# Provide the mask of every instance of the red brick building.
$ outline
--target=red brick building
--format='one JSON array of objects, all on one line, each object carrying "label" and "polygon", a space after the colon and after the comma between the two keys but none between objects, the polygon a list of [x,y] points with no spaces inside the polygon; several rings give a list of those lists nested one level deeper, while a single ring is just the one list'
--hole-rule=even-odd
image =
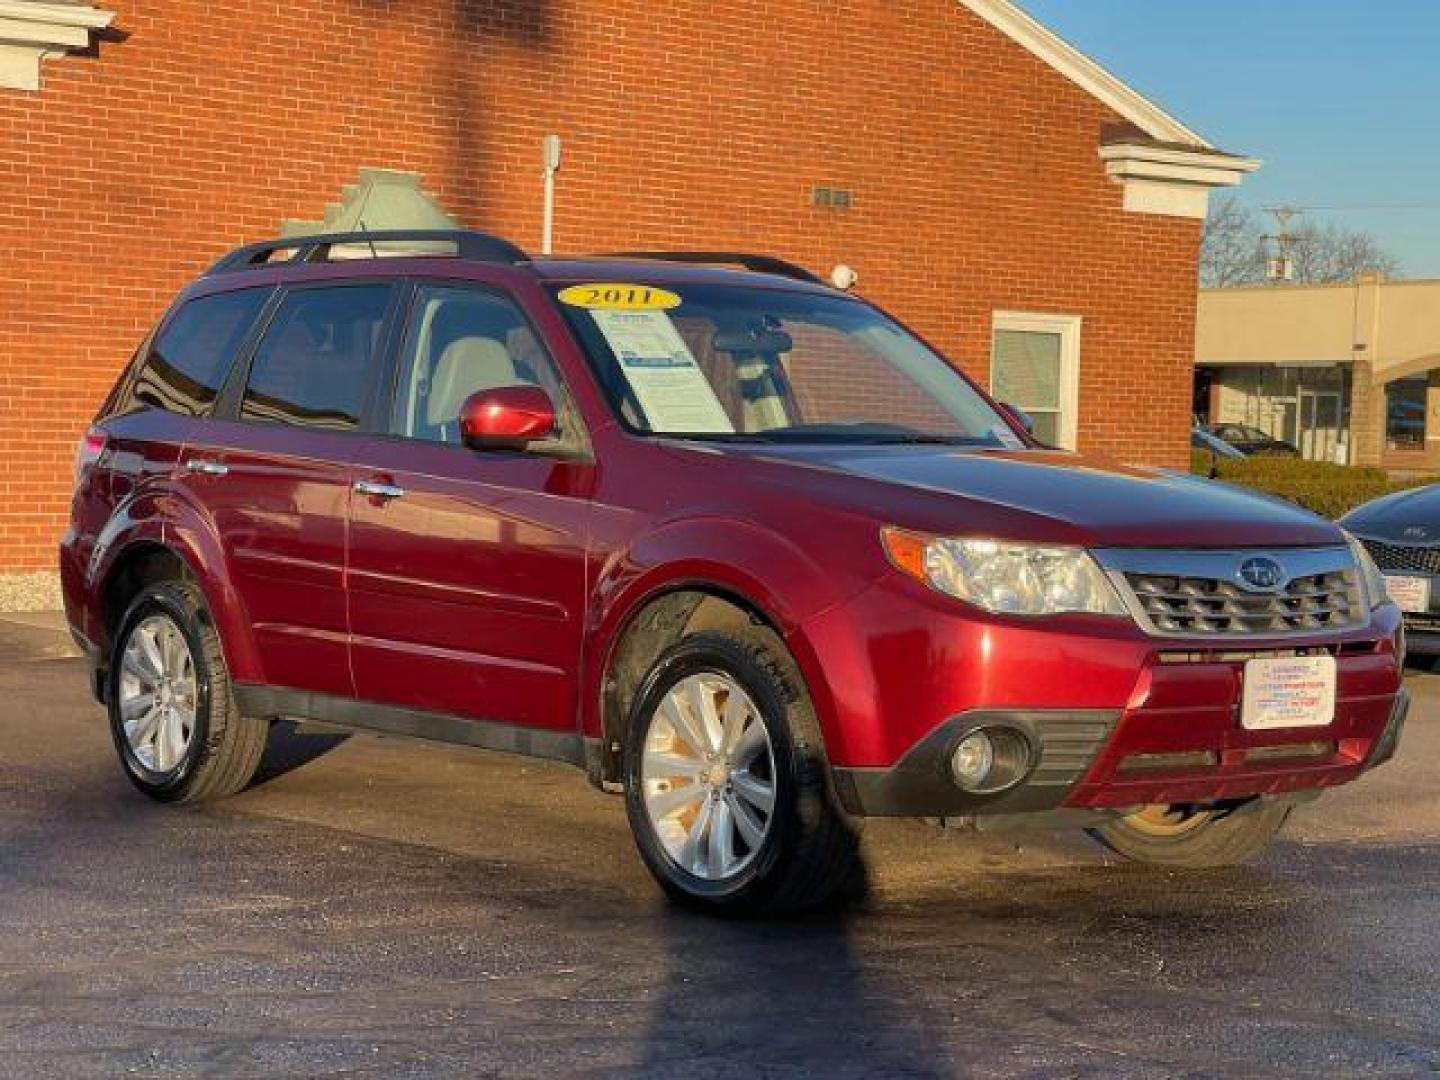
[{"label": "red brick building", "polygon": [[558,252],[681,247],[770,251],[824,272],[841,263],[859,271],[859,289],[921,330],[976,377],[1019,399],[1060,442],[1171,465],[1186,460],[1200,224],[1209,188],[1236,183],[1255,163],[1220,152],[1004,0],[814,0],[653,4],[639,0],[234,0],[115,0],[106,11],[80,0],[0,0],[0,456],[0,575],[49,570],[65,520],[74,441],[134,347],[177,289],[231,245],[277,234],[287,223],[364,218],[371,229],[441,214],[539,249],[542,217],[541,140],[552,132],[563,139],[554,234]]}]

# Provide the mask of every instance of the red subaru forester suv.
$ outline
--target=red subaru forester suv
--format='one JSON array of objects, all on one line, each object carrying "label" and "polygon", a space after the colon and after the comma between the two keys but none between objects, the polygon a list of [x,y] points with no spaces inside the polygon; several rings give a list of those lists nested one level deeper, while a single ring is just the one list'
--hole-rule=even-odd
[{"label": "red subaru forester suv", "polygon": [[236,250],[185,290],[136,355],[78,448],[73,520],[60,554],[69,620],[90,661],[125,773],[150,797],[177,802],[234,794],[253,778],[273,719],[433,739],[572,762],[603,790],[623,792],[641,857],[672,897],[717,911],[786,911],[844,897],[860,878],[855,826],[866,815],[967,819],[1025,815],[1084,826],[1121,855],[1174,868],[1226,864],[1259,852],[1298,803],[1359,776],[1394,753],[1406,712],[1401,619],[1368,555],[1336,526],[1296,507],[1188,476],[1103,463],[1047,448],[932,349],[878,309],[778,260],[710,252],[533,261],[505,240],[464,232],[295,237]]}]

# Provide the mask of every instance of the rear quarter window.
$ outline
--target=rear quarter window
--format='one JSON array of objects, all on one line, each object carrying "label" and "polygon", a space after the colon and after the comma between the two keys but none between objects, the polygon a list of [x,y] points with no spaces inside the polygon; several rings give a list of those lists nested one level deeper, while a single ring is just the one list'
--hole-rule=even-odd
[{"label": "rear quarter window", "polygon": [[152,342],[126,392],[119,397],[117,412],[131,412],[148,407],[195,417],[209,414],[230,369],[272,290],[267,288],[252,288],[202,297],[187,301]]}]

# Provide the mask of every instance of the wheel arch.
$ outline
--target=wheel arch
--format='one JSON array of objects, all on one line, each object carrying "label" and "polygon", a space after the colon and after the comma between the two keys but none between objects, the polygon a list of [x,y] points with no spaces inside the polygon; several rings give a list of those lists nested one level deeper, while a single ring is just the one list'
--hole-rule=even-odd
[{"label": "wheel arch", "polygon": [[619,781],[622,770],[621,755],[626,723],[645,675],[664,652],[679,641],[699,633],[739,625],[763,628],[773,635],[784,657],[794,665],[793,673],[815,702],[815,685],[793,648],[780,618],[762,602],[736,585],[713,578],[689,576],[667,581],[639,594],[627,607],[597,654],[595,677],[587,695],[594,711],[591,731],[593,752],[588,755],[590,779],[597,785]]},{"label": "wheel arch", "polygon": [[135,595],[149,583],[179,578],[193,582],[204,598],[208,615],[221,641],[222,650],[233,678],[240,682],[260,680],[260,669],[249,625],[240,597],[230,582],[220,540],[207,530],[139,521],[127,535],[113,538],[105,546],[105,557],[94,576],[102,636],[98,644],[103,668],[119,622]]}]

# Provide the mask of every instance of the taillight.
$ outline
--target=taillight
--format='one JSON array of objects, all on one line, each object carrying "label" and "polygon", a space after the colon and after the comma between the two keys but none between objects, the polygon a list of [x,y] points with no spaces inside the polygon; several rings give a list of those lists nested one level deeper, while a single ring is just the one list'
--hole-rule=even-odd
[{"label": "taillight", "polygon": [[107,441],[107,434],[101,429],[93,427],[85,432],[77,446],[74,463],[74,483],[77,488],[90,467],[94,465],[103,452]]}]

